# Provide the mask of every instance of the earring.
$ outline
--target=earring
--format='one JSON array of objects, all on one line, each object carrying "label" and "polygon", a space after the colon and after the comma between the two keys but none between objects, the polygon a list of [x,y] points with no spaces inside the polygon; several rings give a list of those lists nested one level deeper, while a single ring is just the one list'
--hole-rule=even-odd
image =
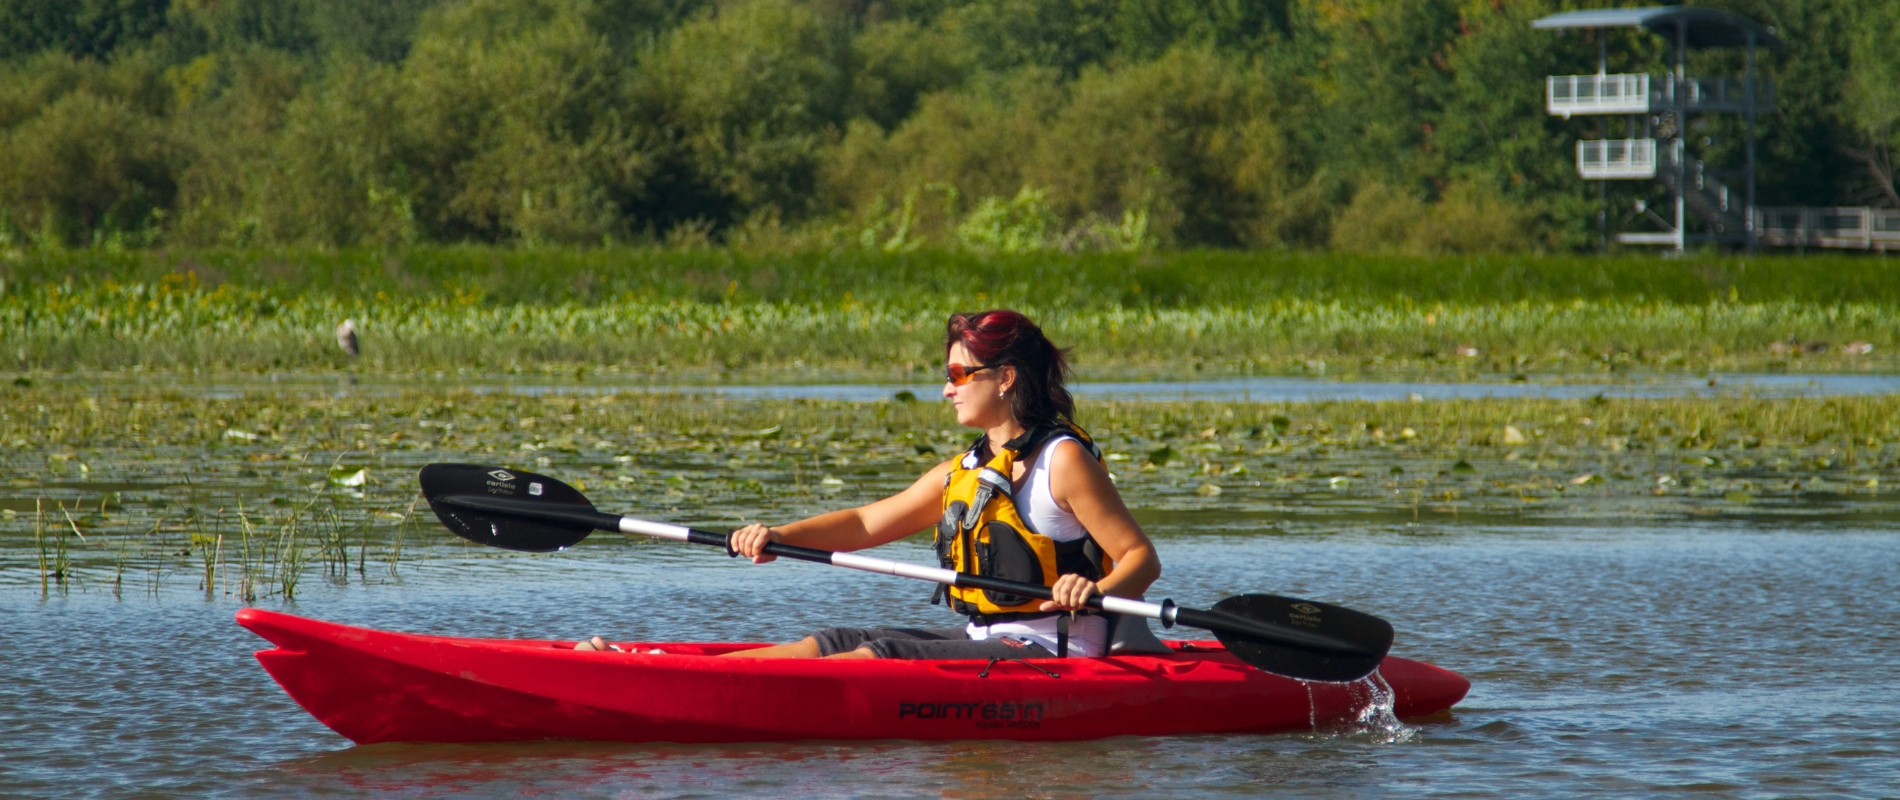
[{"label": "earring", "polygon": [[999,390],[998,399],[1005,399],[1007,395],[1007,390]]}]

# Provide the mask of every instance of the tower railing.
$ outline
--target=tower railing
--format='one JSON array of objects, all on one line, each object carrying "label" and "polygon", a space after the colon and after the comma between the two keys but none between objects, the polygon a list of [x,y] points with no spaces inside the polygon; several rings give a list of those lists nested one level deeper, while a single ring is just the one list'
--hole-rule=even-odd
[{"label": "tower railing", "polygon": [[1585,140],[1577,142],[1577,166],[1580,176],[1586,179],[1650,179],[1655,177],[1657,168],[1656,139],[1612,139],[1608,140]]},{"label": "tower railing", "polygon": [[[1640,114],[1672,108],[1678,96],[1689,111],[1745,111],[1748,105],[1746,81],[1738,78],[1688,78],[1677,81],[1640,74],[1547,76],[1547,112],[1555,116]],[[1774,99],[1773,86],[1768,80],[1756,80],[1754,107],[1759,111],[1772,107]]]},{"label": "tower railing", "polygon": [[1551,76],[1547,77],[1547,109],[1550,114],[1568,117],[1574,115],[1645,113],[1649,108],[1651,100],[1650,76],[1646,74],[1599,74],[1591,75]]},{"label": "tower railing", "polygon": [[1886,251],[1900,251],[1900,209],[1887,209],[1860,207],[1767,207],[1759,209],[1757,227],[1762,243],[1776,246],[1844,248]]}]

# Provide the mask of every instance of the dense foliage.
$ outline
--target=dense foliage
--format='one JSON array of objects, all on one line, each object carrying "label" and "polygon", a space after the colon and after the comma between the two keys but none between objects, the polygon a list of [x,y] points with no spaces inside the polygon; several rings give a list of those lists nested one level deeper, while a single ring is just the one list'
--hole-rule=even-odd
[{"label": "dense foliage", "polygon": [[[1575,177],[1568,144],[1591,128],[1544,115],[1542,76],[1590,71],[1597,45],[1589,36],[1532,31],[1529,22],[1570,2],[1443,0],[325,0],[0,0],[0,247],[297,244],[723,242],[757,250],[954,245],[980,250],[1314,247],[1421,252],[1581,249],[1595,242],[1596,190]],[[1896,203],[1893,154],[1900,128],[1900,0],[1719,0],[1775,27],[1790,47],[1765,59],[1779,102],[1764,127],[1762,198],[1769,204]],[[1612,70],[1660,72],[1663,44],[1645,32],[1614,32]],[[1740,140],[1719,121],[1707,130],[1714,161],[1734,160]],[[1698,72],[1733,73],[1737,55],[1697,53]],[[1619,210],[1651,188],[1630,184],[1612,192]]]}]

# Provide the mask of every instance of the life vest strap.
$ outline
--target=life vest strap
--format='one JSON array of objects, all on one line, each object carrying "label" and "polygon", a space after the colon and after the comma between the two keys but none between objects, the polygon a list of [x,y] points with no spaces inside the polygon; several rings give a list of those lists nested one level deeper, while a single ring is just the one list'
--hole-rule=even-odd
[{"label": "life vest strap", "polygon": [[[1099,461],[1103,458],[1099,447],[1090,437],[1071,422],[1059,420],[1054,422],[1035,426],[1027,430],[1021,435],[1004,443],[1002,447],[1019,455],[1033,451],[1051,438],[1066,435],[1074,437],[1090,455]],[[987,434],[978,434],[966,452],[965,470],[990,461],[995,456],[990,450]]]},{"label": "life vest strap", "polygon": [[978,476],[978,480],[994,489],[996,493],[1008,497],[1013,497],[1014,486],[1009,477],[1004,475],[999,471],[990,467],[984,466]]},{"label": "life vest strap", "polygon": [[1088,616],[1104,613],[1094,609],[1080,609],[1073,612],[1051,612],[1035,611],[994,613],[990,614],[978,613],[966,614],[972,623],[982,626],[1008,622],[1022,622],[1060,616]]}]

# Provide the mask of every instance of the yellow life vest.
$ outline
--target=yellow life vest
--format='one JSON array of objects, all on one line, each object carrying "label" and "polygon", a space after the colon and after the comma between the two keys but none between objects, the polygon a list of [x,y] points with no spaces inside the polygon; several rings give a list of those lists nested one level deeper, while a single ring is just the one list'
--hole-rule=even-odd
[{"label": "yellow life vest", "polygon": [[[987,463],[979,463],[987,441],[980,436],[947,476],[943,499],[944,511],[936,532],[935,549],[943,567],[966,573],[1052,587],[1062,574],[1080,574],[1093,581],[1103,578],[1112,564],[1091,537],[1063,543],[1032,531],[1023,520],[1013,500],[1012,469],[1020,455],[1034,452],[1053,437],[1073,435],[1099,463],[1102,455],[1088,435],[1072,423],[1060,422],[1038,427],[1003,445]],[[951,608],[981,624],[1050,616],[1060,612],[1040,611],[1040,599],[975,588],[941,586],[932,603],[947,594]]]}]

